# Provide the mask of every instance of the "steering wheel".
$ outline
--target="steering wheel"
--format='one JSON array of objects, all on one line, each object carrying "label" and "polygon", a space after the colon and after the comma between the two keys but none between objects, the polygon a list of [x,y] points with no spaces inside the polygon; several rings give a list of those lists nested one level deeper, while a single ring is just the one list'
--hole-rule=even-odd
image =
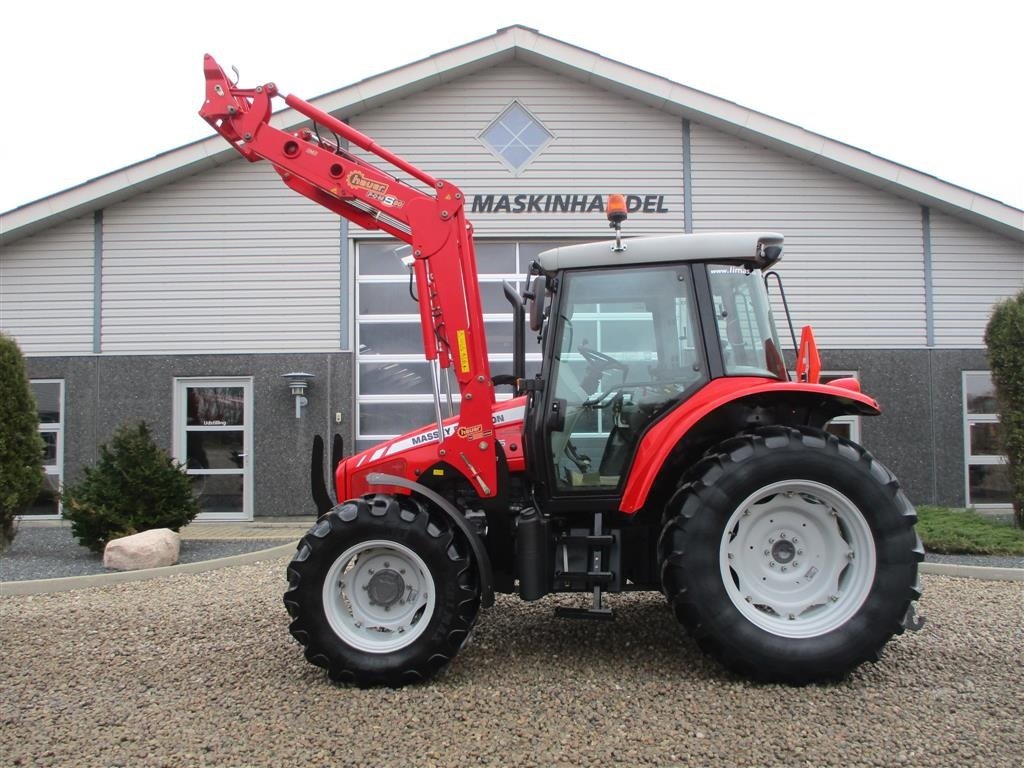
[{"label": "steering wheel", "polygon": [[580,385],[589,397],[599,390],[602,378],[605,373],[614,369],[620,370],[622,378],[620,384],[625,382],[628,372],[628,367],[611,356],[588,347],[586,340],[576,349],[587,363],[586,373]]},{"label": "steering wheel", "polygon": [[616,368],[622,371],[624,376],[628,373],[628,367],[608,354],[592,349],[583,344],[578,347],[578,351],[588,364],[602,372]]}]

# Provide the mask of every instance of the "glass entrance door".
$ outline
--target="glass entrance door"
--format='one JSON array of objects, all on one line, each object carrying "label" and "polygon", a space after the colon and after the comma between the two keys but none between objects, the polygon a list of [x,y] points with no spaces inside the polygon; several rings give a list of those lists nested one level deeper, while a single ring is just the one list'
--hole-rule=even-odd
[{"label": "glass entrance door", "polygon": [[176,379],[175,404],[175,457],[185,465],[201,509],[198,520],[251,520],[253,516],[252,491],[252,378],[207,379]]}]

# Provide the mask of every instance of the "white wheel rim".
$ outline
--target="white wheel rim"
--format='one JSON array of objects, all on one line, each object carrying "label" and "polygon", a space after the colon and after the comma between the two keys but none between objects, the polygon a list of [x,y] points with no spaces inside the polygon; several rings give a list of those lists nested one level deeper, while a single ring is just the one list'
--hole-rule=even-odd
[{"label": "white wheel rim", "polygon": [[741,613],[756,626],[775,635],[791,638],[807,638],[821,636],[843,625],[860,609],[871,590],[876,569],[876,552],[871,530],[862,513],[847,497],[826,485],[806,480],[786,480],[762,488],[738,505],[725,527],[719,552],[721,576],[729,598]]},{"label": "white wheel rim", "polygon": [[349,646],[368,653],[389,653],[406,647],[415,641],[427,628],[435,608],[434,582],[424,561],[410,549],[396,542],[384,540],[371,540],[354,545],[341,554],[332,565],[323,584],[322,598],[326,617],[336,635]]}]

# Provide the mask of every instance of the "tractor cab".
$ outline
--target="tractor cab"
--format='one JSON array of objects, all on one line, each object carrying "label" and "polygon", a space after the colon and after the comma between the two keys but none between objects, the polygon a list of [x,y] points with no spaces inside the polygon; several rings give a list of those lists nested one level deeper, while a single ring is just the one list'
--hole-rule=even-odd
[{"label": "tractor cab", "polygon": [[612,245],[597,243],[553,249],[540,254],[534,269],[545,289],[534,291],[534,301],[545,302],[543,385],[534,396],[529,421],[534,456],[546,456],[545,468],[536,467],[549,501],[575,507],[574,499],[585,498],[588,505],[617,509],[640,438],[652,423],[700,391],[712,380],[728,376],[756,377],[773,381],[788,380],[762,274],[780,258],[782,237],[773,233],[689,234],[635,239]]}]

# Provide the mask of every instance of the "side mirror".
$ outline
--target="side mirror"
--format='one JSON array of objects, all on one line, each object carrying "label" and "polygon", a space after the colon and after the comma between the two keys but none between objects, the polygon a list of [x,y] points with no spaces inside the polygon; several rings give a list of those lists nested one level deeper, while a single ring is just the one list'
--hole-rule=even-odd
[{"label": "side mirror", "polygon": [[528,299],[529,323],[531,331],[538,332],[541,330],[546,289],[546,276],[542,275],[535,275],[531,283],[529,291],[527,294]]}]

